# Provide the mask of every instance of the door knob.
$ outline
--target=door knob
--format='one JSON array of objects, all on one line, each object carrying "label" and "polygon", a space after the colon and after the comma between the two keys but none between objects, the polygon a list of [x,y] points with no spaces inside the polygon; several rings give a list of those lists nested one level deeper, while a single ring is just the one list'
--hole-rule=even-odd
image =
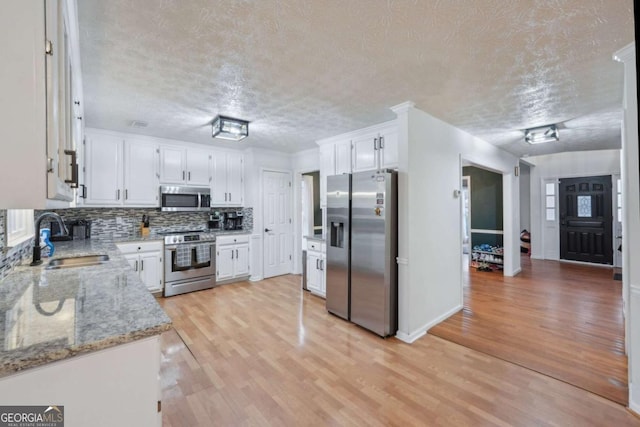
[{"label": "door knob", "polygon": [[264,231],[266,232],[269,232],[273,230],[266,228],[265,229]]}]

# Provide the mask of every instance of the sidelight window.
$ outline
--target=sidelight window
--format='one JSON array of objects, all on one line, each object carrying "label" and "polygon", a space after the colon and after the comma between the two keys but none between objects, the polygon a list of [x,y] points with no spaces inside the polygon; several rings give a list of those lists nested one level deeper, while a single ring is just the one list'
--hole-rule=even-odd
[{"label": "sidelight window", "polygon": [[545,183],[545,209],[546,217],[545,215],[547,221],[555,221],[556,217],[556,188],[555,183]]},{"label": "sidelight window", "polygon": [[616,200],[617,214],[617,218],[618,222],[622,222],[622,193],[621,180],[619,177],[617,180],[617,196]]}]

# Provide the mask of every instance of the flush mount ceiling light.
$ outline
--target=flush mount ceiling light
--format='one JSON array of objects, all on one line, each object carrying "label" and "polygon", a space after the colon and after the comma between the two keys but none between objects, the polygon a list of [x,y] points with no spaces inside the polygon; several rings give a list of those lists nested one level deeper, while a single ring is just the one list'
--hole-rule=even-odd
[{"label": "flush mount ceiling light", "polygon": [[538,144],[550,142],[559,141],[559,135],[558,130],[555,124],[551,125],[536,128],[526,129],[524,133],[525,135],[525,141],[530,144]]},{"label": "flush mount ceiling light", "polygon": [[240,141],[248,136],[248,126],[249,122],[244,120],[218,115],[212,122],[212,137],[222,139],[236,141]]}]

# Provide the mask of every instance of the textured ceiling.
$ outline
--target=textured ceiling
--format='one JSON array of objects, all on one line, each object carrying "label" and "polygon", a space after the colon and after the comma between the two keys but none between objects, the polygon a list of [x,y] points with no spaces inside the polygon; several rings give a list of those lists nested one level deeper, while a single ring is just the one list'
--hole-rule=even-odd
[{"label": "textured ceiling", "polygon": [[[78,0],[86,121],[88,126],[212,144],[209,122],[217,113],[250,120],[250,137],[235,146],[268,148],[289,152],[315,147],[315,140],[392,119],[391,106],[411,99],[420,109],[518,155],[535,155],[561,151],[619,147],[623,67],[611,59],[614,52],[634,40],[632,0],[291,0],[145,0]],[[560,143],[530,146],[523,141],[522,128],[560,122]],[[133,119],[148,122],[148,128],[138,129],[128,126]],[[212,141],[227,147],[231,143]]]}]

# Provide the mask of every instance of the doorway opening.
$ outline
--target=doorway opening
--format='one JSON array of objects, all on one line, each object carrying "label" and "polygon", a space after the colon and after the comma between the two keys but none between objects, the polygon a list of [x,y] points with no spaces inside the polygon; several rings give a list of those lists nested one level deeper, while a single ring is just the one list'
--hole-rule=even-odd
[{"label": "doorway opening", "polygon": [[320,175],[319,170],[301,174],[300,188],[301,192],[301,229],[302,247],[305,248],[306,237],[321,237],[323,229],[322,218],[322,212],[320,202]]},{"label": "doorway opening", "polygon": [[504,238],[503,215],[503,177],[501,173],[494,172],[472,165],[462,167],[463,241],[463,253],[468,256],[469,267],[481,271],[502,273],[504,268]]}]

